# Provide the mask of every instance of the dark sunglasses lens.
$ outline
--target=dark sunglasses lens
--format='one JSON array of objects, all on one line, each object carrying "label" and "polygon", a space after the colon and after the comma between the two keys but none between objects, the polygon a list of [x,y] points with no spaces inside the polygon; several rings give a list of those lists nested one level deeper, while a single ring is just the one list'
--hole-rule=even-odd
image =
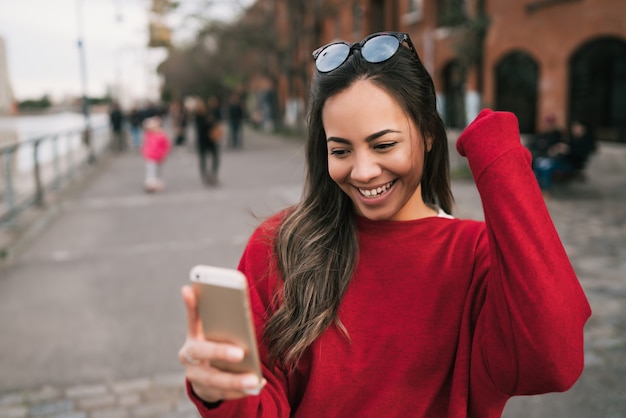
[{"label": "dark sunglasses lens", "polygon": [[371,63],[380,63],[392,57],[396,52],[400,44],[398,39],[396,37],[389,35],[381,35],[370,39],[363,45],[361,52],[362,55],[365,60]]},{"label": "dark sunglasses lens", "polygon": [[341,43],[337,43],[329,46],[322,51],[321,52],[315,61],[317,69],[322,73],[332,71],[341,65],[347,58],[350,52],[350,48],[347,44]]}]

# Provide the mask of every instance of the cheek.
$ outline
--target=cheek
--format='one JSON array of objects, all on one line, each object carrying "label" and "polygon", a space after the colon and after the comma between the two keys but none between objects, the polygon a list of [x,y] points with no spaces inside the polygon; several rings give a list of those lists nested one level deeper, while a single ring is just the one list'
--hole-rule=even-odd
[{"label": "cheek", "polygon": [[337,183],[341,183],[345,179],[347,172],[346,164],[342,164],[342,161],[334,158],[328,158],[328,172],[331,179]]},{"label": "cheek", "polygon": [[410,149],[400,155],[397,155],[394,161],[390,161],[390,166],[393,167],[398,175],[405,176],[419,175],[419,172],[421,172],[423,155],[418,152],[414,149]]}]

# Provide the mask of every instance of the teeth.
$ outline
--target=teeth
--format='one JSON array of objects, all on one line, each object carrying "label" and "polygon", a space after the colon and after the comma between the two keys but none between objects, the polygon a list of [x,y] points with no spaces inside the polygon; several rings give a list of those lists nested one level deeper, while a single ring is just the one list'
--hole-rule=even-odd
[{"label": "teeth", "polygon": [[376,197],[383,194],[384,193],[392,186],[393,182],[390,182],[380,187],[373,189],[363,189],[359,188],[360,193],[364,196],[367,197]]}]

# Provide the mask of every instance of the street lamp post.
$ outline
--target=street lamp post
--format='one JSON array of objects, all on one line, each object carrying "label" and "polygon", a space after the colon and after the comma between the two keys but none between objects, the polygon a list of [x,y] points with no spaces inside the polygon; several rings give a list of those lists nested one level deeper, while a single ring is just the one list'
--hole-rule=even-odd
[{"label": "street lamp post", "polygon": [[91,142],[91,127],[89,106],[89,102],[87,94],[87,73],[86,62],[83,38],[82,5],[82,0],[76,0],[77,9],[77,27],[78,39],[77,43],[79,54],[79,60],[81,77],[82,91],[82,111],[84,118],[83,143],[87,146],[89,155],[88,160],[91,163],[95,162],[95,156]]}]

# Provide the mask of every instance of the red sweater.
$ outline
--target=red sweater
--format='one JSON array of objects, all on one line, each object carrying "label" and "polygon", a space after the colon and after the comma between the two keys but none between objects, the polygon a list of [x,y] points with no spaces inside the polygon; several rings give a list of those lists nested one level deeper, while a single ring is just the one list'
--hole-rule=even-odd
[{"label": "red sweater", "polygon": [[[340,307],[340,318],[350,336],[350,341],[333,325],[308,349],[293,375],[265,368],[264,373],[268,383],[259,396],[224,402],[216,409],[208,409],[189,391],[203,417],[462,417],[500,417],[506,401],[512,396],[567,390],[578,379],[583,367],[583,326],[591,311],[552,223],[530,167],[529,152],[521,145],[514,115],[484,111],[460,138],[456,148],[467,156],[484,204],[485,222],[435,217],[403,222],[358,219],[360,253],[358,266]],[[263,224],[251,238],[238,267],[249,277],[252,308],[259,333],[280,277],[271,268],[272,248],[267,239],[280,220],[277,216]],[[260,340],[261,357],[266,358],[267,346]]]}]

